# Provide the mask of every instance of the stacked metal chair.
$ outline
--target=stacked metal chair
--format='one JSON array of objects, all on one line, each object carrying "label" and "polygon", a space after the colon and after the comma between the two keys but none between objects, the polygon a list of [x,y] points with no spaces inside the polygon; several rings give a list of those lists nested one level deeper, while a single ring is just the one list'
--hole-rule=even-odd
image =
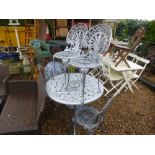
[{"label": "stacked metal chair", "polygon": [[[87,39],[88,55],[89,58],[95,59],[99,62],[97,63],[101,63],[101,56],[99,56],[108,50],[111,40],[112,34],[111,29],[109,26],[105,25],[98,25],[100,26],[96,26],[88,31],[87,35]],[[100,111],[93,107],[83,105],[75,111],[75,123],[82,126],[87,130],[89,134],[94,134],[96,128],[99,127],[100,124],[103,120],[103,116],[108,109],[112,102],[112,99],[116,96],[112,96],[103,107]],[[97,70],[98,72],[98,68],[93,70]],[[94,76],[93,73],[92,75]],[[100,74],[100,71],[99,72]]]},{"label": "stacked metal chair", "polygon": [[[88,30],[87,25],[84,23],[79,23],[75,25],[70,29],[70,31],[68,33],[66,40],[66,41],[69,45],[70,47],[67,46],[65,50],[61,52],[58,52],[53,55],[53,62],[55,62],[55,58],[57,59],[61,59],[64,66],[65,72],[65,85],[67,85],[66,82],[67,84],[66,79],[67,81],[66,76],[67,68],[69,64],[71,59],[73,59],[77,57],[81,54],[81,50],[85,45],[85,36]],[[69,77],[68,80],[69,82]]]},{"label": "stacked metal chair", "polygon": [[[100,79],[100,80],[103,84],[104,89],[105,91],[104,96],[106,96],[111,92],[114,90],[117,90],[117,87],[120,86],[123,81],[123,76],[111,69],[110,68],[109,66],[104,63],[104,59],[103,61],[102,58],[104,54],[105,53],[107,52],[110,45],[110,44],[112,37],[112,33],[111,29],[108,25],[100,24],[95,26],[90,29],[86,36],[89,49],[90,49],[92,55],[96,54],[97,53],[93,51],[99,51],[98,54],[99,52],[98,58],[100,62],[101,66],[100,68],[96,68],[90,71],[89,74],[90,75],[95,76],[95,77]],[[90,39],[93,35],[93,34],[97,34],[99,33],[103,33],[106,37],[104,38],[105,40],[102,40],[103,44],[101,44],[101,41],[100,41],[95,38],[96,36],[94,38]],[[109,83],[108,88],[106,85]],[[109,40],[108,43],[106,40]],[[103,55],[102,56],[101,54],[103,53]],[[100,56],[100,59],[99,57]]]}]

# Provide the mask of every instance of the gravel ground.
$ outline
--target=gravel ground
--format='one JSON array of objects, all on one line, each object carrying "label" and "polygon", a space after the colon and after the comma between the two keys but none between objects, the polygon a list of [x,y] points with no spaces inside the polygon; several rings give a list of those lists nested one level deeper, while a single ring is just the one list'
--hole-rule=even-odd
[{"label": "gravel ground", "polygon": [[[117,96],[113,101],[113,103],[111,107],[105,116],[104,122],[101,124],[105,129],[104,133],[99,127],[94,134],[105,135],[150,135],[155,134],[155,92],[152,91],[145,86],[137,82],[137,85],[139,89],[134,88],[134,93],[132,94],[131,92],[127,91],[122,93],[122,94]],[[71,122],[73,112],[67,106],[55,103],[52,101],[48,101],[46,104],[42,117],[41,123],[42,125],[42,134],[49,135],[66,135],[69,133],[70,127],[70,120]],[[95,107],[99,109],[103,106],[105,98],[104,100],[103,96],[99,101],[91,103],[90,105]],[[78,126],[77,130],[79,135],[87,134],[85,130]]]}]

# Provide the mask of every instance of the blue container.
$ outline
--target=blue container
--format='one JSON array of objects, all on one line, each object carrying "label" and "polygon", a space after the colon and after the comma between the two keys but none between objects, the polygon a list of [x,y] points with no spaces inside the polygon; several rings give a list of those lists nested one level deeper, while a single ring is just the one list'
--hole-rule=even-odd
[{"label": "blue container", "polygon": [[19,60],[19,54],[17,53],[0,53],[0,58],[1,60],[10,59],[14,59],[15,61]]},{"label": "blue container", "polygon": [[11,58],[17,61],[18,59],[19,61],[19,53],[9,53],[10,58]]},{"label": "blue container", "polygon": [[9,59],[9,55],[6,53],[0,53],[0,59],[2,60]]}]

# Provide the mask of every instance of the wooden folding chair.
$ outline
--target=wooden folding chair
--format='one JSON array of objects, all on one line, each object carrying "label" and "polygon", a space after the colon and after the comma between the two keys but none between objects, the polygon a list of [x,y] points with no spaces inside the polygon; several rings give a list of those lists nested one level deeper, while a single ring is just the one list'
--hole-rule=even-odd
[{"label": "wooden folding chair", "polygon": [[124,61],[128,67],[130,67],[126,60],[126,55],[127,57],[128,53],[135,51],[134,50],[138,45],[140,41],[144,35],[145,33],[145,29],[142,27],[138,29],[133,36],[130,42],[128,47],[112,43],[112,46],[114,46],[115,52],[114,56],[113,57],[113,62],[117,63],[116,64],[115,66],[118,66],[121,61]]}]

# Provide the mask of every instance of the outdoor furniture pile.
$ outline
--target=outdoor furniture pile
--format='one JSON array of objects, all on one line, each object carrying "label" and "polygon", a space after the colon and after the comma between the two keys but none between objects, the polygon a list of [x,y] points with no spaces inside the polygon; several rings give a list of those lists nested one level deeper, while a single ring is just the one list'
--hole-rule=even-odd
[{"label": "outdoor furniture pile", "polygon": [[[82,125],[86,130],[87,128],[89,134],[93,134],[95,130],[100,124],[103,120],[104,116],[111,104],[114,97],[124,90],[129,90],[133,93],[133,85],[137,88],[135,83],[141,75],[149,61],[143,58],[141,58],[131,53],[137,46],[140,40],[143,36],[145,32],[143,28],[138,29],[130,43],[130,46],[126,47],[126,43],[123,45],[114,44],[112,38],[112,32],[111,28],[107,25],[101,24],[95,26],[88,30],[87,24],[82,23],[78,23],[71,28],[67,36],[66,41],[68,45],[64,51],[55,53],[53,56],[53,62],[50,62],[46,68],[45,73],[46,78],[47,76],[46,89],[47,95],[56,102],[68,105],[70,105],[74,111],[74,115],[72,120],[74,128],[74,134],[76,134],[76,124]],[[96,108],[84,105],[100,98],[103,94],[106,96],[110,96],[105,104],[103,104],[103,108],[99,112]],[[73,73],[69,73],[68,69],[67,69],[69,65],[73,66],[79,69],[79,72]],[[62,65],[58,65],[55,59],[61,59],[64,67],[62,69]],[[110,84],[111,88],[108,88]]]},{"label": "outdoor furniture pile", "polygon": [[[138,29],[132,39],[129,46],[126,43],[112,40],[112,31],[109,25],[101,24],[96,25],[89,29],[85,23],[78,23],[72,27],[68,33],[66,40],[67,45],[64,51],[54,53],[53,58],[53,62],[49,62],[43,70],[41,67],[41,61],[47,58],[51,61],[51,55],[49,47],[43,41],[36,39],[31,41],[30,46],[35,50],[35,55],[30,49],[29,54],[31,60],[36,56],[37,61],[40,74],[38,80],[11,80],[7,83],[8,73],[5,73],[0,63],[0,89],[0,100],[8,92],[5,104],[0,116],[0,134],[10,134],[38,130],[39,126],[39,119],[44,107],[45,97],[45,90],[49,98],[61,104],[65,104],[73,110],[74,114],[72,119],[73,127],[72,133],[76,134],[76,126],[81,125],[87,130],[89,134],[94,134],[96,129],[100,126],[104,119],[106,113],[110,107],[114,98],[123,91],[127,91],[128,89],[133,93],[133,87],[137,88],[136,83],[142,74],[149,61],[132,53],[134,51],[145,32],[144,28]],[[90,106],[88,104],[101,98],[101,96],[106,96],[106,101],[100,110]],[[69,72],[69,66],[72,66],[76,68],[76,72]],[[22,50],[20,47],[18,50]]]}]

